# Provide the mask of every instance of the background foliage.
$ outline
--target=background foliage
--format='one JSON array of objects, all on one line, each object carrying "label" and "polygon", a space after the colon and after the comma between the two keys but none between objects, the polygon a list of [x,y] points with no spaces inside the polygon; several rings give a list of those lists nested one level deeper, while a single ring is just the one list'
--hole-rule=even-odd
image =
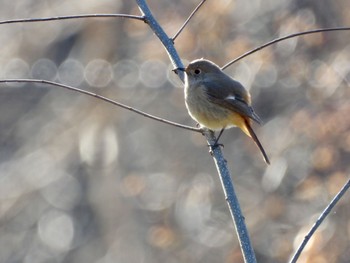
[{"label": "background foliage", "polygon": [[[38,85],[9,85],[0,89],[0,262],[203,262],[241,262],[242,258],[218,178],[204,139],[198,134],[164,125],[82,95]],[[338,32],[306,36],[286,41],[257,53],[228,68],[226,72],[240,81],[251,90],[254,107],[266,124],[255,129],[271,159],[272,165],[267,168],[255,146],[240,130],[231,129],[223,135],[224,151],[231,170],[259,262],[286,262],[318,215],[349,176],[350,131],[350,73],[349,32]],[[184,106],[182,85],[172,73],[168,58],[159,41],[143,22],[123,19],[89,19],[41,23],[2,25],[0,37],[0,78],[37,78],[57,81],[92,91],[161,117],[185,124],[194,125]],[[246,1],[217,0],[206,3],[176,41],[176,46],[182,58],[189,61],[202,56],[222,65],[248,50],[276,37],[315,28],[350,25],[349,0],[323,1],[260,0]],[[1,0],[0,20],[91,13],[139,13],[134,1],[101,0],[97,1],[7,1]],[[348,193],[316,234],[299,262],[350,262],[350,205]],[[149,0],[149,5],[161,24],[171,37],[199,1]]]}]

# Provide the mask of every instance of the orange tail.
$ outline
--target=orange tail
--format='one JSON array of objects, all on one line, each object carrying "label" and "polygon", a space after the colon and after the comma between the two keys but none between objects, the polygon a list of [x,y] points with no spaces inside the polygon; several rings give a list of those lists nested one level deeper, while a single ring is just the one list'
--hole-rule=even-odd
[{"label": "orange tail", "polygon": [[263,156],[266,163],[269,164],[270,164],[269,158],[268,157],[263,147],[255,133],[251,127],[250,123],[248,122],[251,120],[246,120],[245,118],[245,128],[247,129],[242,129],[246,134],[252,138],[260,150]]}]

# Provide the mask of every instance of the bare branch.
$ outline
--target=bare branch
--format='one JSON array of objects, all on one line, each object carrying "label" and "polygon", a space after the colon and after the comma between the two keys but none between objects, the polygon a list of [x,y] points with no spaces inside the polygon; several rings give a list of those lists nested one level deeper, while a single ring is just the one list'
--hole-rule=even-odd
[{"label": "bare branch", "polygon": [[[241,246],[241,250],[244,258],[244,263],[256,263],[256,257],[250,241],[249,236],[242,212],[234,190],[230,173],[228,169],[227,164],[220,147],[215,147],[215,149],[211,149],[212,156],[216,165],[225,195],[236,229],[237,236]],[[150,10],[145,0],[136,0],[137,3],[142,13],[145,17],[146,22],[151,28],[163,44],[175,68],[183,68],[183,65],[171,39],[167,35],[155,19]],[[203,131],[209,145],[214,145],[216,139],[213,132],[207,131]],[[178,71],[178,75],[183,82],[184,80],[184,75],[182,71]]]},{"label": "bare branch", "polygon": [[[145,0],[136,0],[137,4],[138,4],[139,8],[145,19],[145,23],[149,25],[152,30],[157,36],[162,43],[165,48],[172,63],[175,69],[178,68],[182,68],[184,67],[182,62],[174,46],[172,39],[170,39],[163,29],[158,23],[153,16]],[[184,81],[184,72],[178,70],[177,74],[182,81],[183,83]]]},{"label": "bare branch", "polygon": [[48,21],[63,20],[76,19],[97,18],[126,18],[139,20],[144,21],[144,17],[142,16],[131,15],[125,14],[85,14],[81,15],[61,16],[54,17],[38,18],[16,19],[0,21],[0,25],[3,24],[21,23],[36,22],[43,22]]},{"label": "bare branch", "polygon": [[175,40],[183,30],[189,22],[191,19],[199,9],[204,3],[207,0],[202,0],[199,4],[190,15],[179,30],[178,31],[172,38],[173,43]]},{"label": "bare branch", "polygon": [[327,207],[325,209],[312,227],[306,236],[301,244],[298,248],[296,252],[293,256],[290,262],[291,263],[296,263],[300,255],[308,242],[314,233],[324,220],[331,211],[333,208],[346,192],[349,189],[350,185],[350,180],[347,181],[347,182],[337,194]]},{"label": "bare branch", "polygon": [[180,128],[185,129],[192,131],[198,132],[202,132],[202,129],[192,127],[180,124],[167,120],[155,116],[134,108],[121,103],[115,101],[106,97],[102,96],[92,92],[87,91],[74,87],[54,82],[45,80],[33,79],[1,79],[0,83],[36,83],[49,85],[66,89],[73,91],[75,91],[86,95],[97,98],[106,102],[117,106],[128,110],[154,120],[167,124]]},{"label": "bare branch", "polygon": [[260,50],[269,46],[285,40],[288,39],[300,36],[305,35],[323,32],[336,31],[343,31],[350,30],[350,27],[338,27],[336,28],[327,28],[317,29],[301,32],[295,33],[285,36],[275,39],[264,44],[258,47],[243,54],[237,58],[231,61],[222,67],[221,69],[225,69],[240,60]]}]

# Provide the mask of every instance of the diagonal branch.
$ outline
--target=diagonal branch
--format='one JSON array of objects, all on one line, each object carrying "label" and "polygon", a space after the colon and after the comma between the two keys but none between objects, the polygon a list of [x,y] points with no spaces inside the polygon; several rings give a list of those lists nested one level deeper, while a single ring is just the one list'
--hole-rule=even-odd
[{"label": "diagonal branch", "polygon": [[96,18],[125,18],[134,19],[142,21],[144,21],[144,17],[143,16],[139,16],[126,14],[84,14],[82,15],[61,16],[52,17],[38,18],[16,19],[0,21],[0,25],[3,24],[23,23],[32,22],[44,22],[48,21],[65,20],[75,19]]},{"label": "diagonal branch", "polygon": [[178,31],[172,38],[173,43],[175,40],[183,30],[189,22],[191,19],[199,9],[204,3],[207,0],[202,0],[199,4],[190,15],[179,30]]},{"label": "diagonal branch", "polygon": [[[250,241],[249,236],[242,212],[236,195],[234,189],[230,173],[228,169],[226,161],[224,158],[220,147],[215,147],[215,149],[211,149],[212,156],[216,165],[217,170],[221,180],[227,202],[232,216],[236,231],[240,244],[245,263],[256,263],[256,257]],[[163,44],[175,68],[182,68],[183,65],[171,39],[167,35],[152,14],[145,0],[136,0],[140,10],[145,17],[146,22],[157,36]],[[203,131],[209,145],[214,145],[216,139],[213,132],[207,131],[209,132]],[[183,82],[184,80],[184,73],[179,70],[178,75]]]},{"label": "diagonal branch", "polygon": [[312,227],[306,236],[301,244],[298,248],[296,252],[293,256],[290,262],[291,263],[296,263],[300,255],[308,242],[314,233],[328,215],[331,211],[333,208],[346,192],[349,189],[350,185],[350,180],[347,181],[347,182],[337,194],[327,207],[325,209]]},{"label": "diagonal branch", "polygon": [[[158,23],[153,16],[145,0],[136,0],[136,1],[143,16],[145,20],[144,20],[150,27],[162,43],[165,48],[172,63],[175,69],[176,68],[182,68],[184,67],[182,62],[174,46],[173,41],[174,40],[170,39],[163,29]],[[184,72],[180,70],[177,74],[182,81],[184,81]]]},{"label": "diagonal branch", "polygon": [[97,98],[106,102],[117,106],[133,112],[148,118],[167,124],[180,128],[185,129],[192,131],[198,132],[202,132],[202,130],[201,129],[188,126],[177,123],[146,113],[142,111],[126,105],[115,101],[113,100],[98,94],[80,89],[75,87],[70,86],[54,82],[45,80],[33,79],[1,79],[0,83],[33,83],[50,85],[56,87],[62,88],[77,92],[93,97]]},{"label": "diagonal branch", "polygon": [[237,58],[231,61],[225,65],[220,69],[225,69],[233,64],[238,61],[260,50],[269,46],[285,40],[288,39],[300,36],[305,35],[323,32],[336,31],[343,31],[350,30],[350,27],[338,27],[334,28],[327,28],[317,29],[301,32],[295,33],[278,38],[268,42],[262,45],[243,54]]}]

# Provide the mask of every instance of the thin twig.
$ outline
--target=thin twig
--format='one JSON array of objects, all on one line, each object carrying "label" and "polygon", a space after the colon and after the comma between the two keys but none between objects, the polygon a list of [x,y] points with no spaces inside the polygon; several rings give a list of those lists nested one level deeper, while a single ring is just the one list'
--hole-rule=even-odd
[{"label": "thin twig", "polygon": [[[216,147],[215,149],[211,149],[212,155],[218,171],[228,205],[233,219],[244,260],[245,263],[256,263],[256,259],[254,251],[250,241],[248,232],[244,221],[244,217],[240,208],[234,189],[230,173],[220,147]],[[145,17],[145,21],[151,28],[163,44],[175,68],[181,68],[183,65],[171,39],[167,35],[152,14],[145,0],[136,0],[140,10]],[[204,131],[209,146],[215,144],[216,139],[213,133]],[[180,70],[178,75],[183,82],[184,80],[184,76]]]},{"label": "thin twig", "polygon": [[84,14],[80,15],[62,16],[51,17],[39,18],[37,18],[16,19],[0,21],[0,25],[3,24],[21,23],[28,22],[42,22],[60,20],[78,19],[93,18],[126,18],[139,20],[144,21],[144,17],[143,16],[139,16],[126,14]]},{"label": "thin twig", "polygon": [[172,38],[173,43],[178,36],[183,30],[189,22],[191,19],[199,9],[204,3],[207,0],[202,0],[199,4],[190,15],[179,30],[178,31]]},{"label": "thin twig", "polygon": [[317,229],[333,208],[346,192],[349,189],[350,185],[350,180],[347,181],[347,182],[338,193],[330,203],[325,209],[312,227],[306,236],[301,244],[298,248],[296,252],[293,256],[290,262],[291,263],[296,263],[301,253],[312,236]]},{"label": "thin twig", "polygon": [[198,132],[202,132],[202,130],[198,128],[191,127],[160,118],[142,111],[126,105],[115,101],[113,100],[98,94],[80,89],[75,87],[70,86],[54,82],[45,80],[33,79],[1,79],[0,83],[36,83],[49,85],[66,89],[74,91],[93,97],[97,98],[106,102],[117,106],[128,110],[154,120],[167,124],[180,128],[185,129],[192,131]]},{"label": "thin twig", "polygon": [[341,31],[350,30],[350,27],[338,27],[336,28],[329,28],[317,29],[296,33],[295,33],[278,38],[268,42],[260,46],[245,53],[233,60],[228,63],[221,68],[222,70],[225,69],[240,60],[264,48],[277,43],[284,40],[300,36],[305,35],[323,32],[336,31]]}]

